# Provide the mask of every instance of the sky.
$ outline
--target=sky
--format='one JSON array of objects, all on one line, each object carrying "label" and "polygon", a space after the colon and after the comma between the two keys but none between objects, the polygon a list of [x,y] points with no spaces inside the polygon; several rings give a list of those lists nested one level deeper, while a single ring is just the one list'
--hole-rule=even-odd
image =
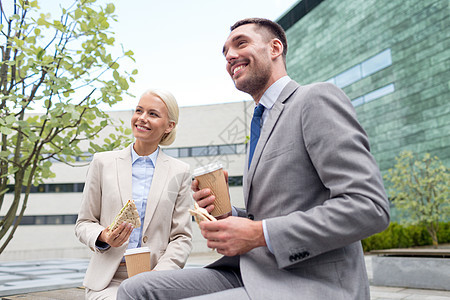
[{"label": "sky", "polygon": [[[231,0],[225,1],[217,0],[144,0],[134,1],[119,0],[107,2],[115,2],[118,23],[112,23],[112,29],[116,34],[117,45],[123,44],[124,48],[133,51],[136,62],[134,66],[139,72],[129,90],[135,97],[124,96],[124,101],[114,106],[112,110],[125,110],[134,109],[141,94],[150,88],[160,88],[165,89],[173,93],[178,102],[179,106],[191,106],[251,100],[250,96],[237,90],[225,69],[225,60],[222,54],[223,44],[230,33],[229,29],[231,25],[240,19],[248,17],[262,17],[275,20],[296,4],[299,0]],[[133,66],[132,61],[125,62]]]}]

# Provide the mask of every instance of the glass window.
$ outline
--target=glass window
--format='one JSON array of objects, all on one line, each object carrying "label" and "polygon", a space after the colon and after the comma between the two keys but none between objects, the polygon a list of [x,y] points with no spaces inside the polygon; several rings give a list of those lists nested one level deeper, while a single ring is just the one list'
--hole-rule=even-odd
[{"label": "glass window", "polygon": [[388,48],[380,53],[349,69],[325,81],[336,85],[341,88],[345,87],[357,81],[389,66],[392,64],[391,50]]},{"label": "glass window", "polygon": [[229,186],[242,186],[243,178],[243,176],[230,176],[228,179]]},{"label": "glass window", "polygon": [[204,156],[208,155],[208,147],[192,147],[191,150],[192,156]]},{"label": "glass window", "polygon": [[8,185],[7,186],[7,192],[5,193],[13,193],[14,191],[14,185],[10,184]]},{"label": "glass window", "polygon": [[357,65],[343,72],[335,77],[336,85],[341,88],[342,88],[351,84],[361,79],[362,78],[360,65]]},{"label": "glass window", "polygon": [[366,103],[381,97],[394,92],[395,90],[394,84],[390,84],[388,85],[383,87],[379,89],[373,91],[369,93],[364,96],[364,102]]},{"label": "glass window", "polygon": [[208,155],[211,156],[218,155],[219,153],[219,147],[217,146],[208,146]]},{"label": "glass window", "polygon": [[365,77],[370,75],[374,73],[391,65],[392,64],[391,51],[390,49],[387,49],[382,52],[370,58],[362,63],[362,76]]},{"label": "glass window", "polygon": [[38,186],[32,185],[30,188],[30,193],[37,193],[38,191]]},{"label": "glass window", "polygon": [[189,152],[190,148],[179,148],[179,157],[189,157],[190,151]]},{"label": "glass window", "polygon": [[75,224],[77,219],[77,215],[64,215],[63,218],[63,224]]},{"label": "glass window", "polygon": [[220,147],[219,145],[219,150],[220,154],[235,154],[236,152],[236,145],[221,145]]},{"label": "glass window", "polygon": [[46,216],[35,216],[35,224],[38,225],[45,225],[46,223]]},{"label": "glass window", "polygon": [[59,215],[53,215],[51,216],[47,216],[46,220],[46,224],[52,225],[56,225],[64,223],[63,222],[63,216]]},{"label": "glass window", "polygon": [[23,216],[21,220],[20,225],[34,225],[35,223],[35,216]]},{"label": "glass window", "polygon": [[245,154],[246,152],[246,144],[237,144],[236,147],[236,154]]},{"label": "glass window", "polygon": [[71,184],[48,184],[48,192],[62,193],[73,192],[74,192],[74,184],[70,183]]},{"label": "glass window", "polygon": [[355,107],[363,104],[364,102],[364,97],[359,97],[353,100],[352,101],[353,106]]},{"label": "glass window", "polygon": [[334,77],[332,78],[331,78],[325,81],[325,82],[335,84],[336,86],[335,77]]},{"label": "glass window", "polygon": [[84,187],[84,183],[75,183],[74,186],[74,192],[83,192]]},{"label": "glass window", "polygon": [[176,148],[174,148],[168,149],[170,148],[165,148],[163,149],[162,149],[164,153],[168,155],[177,158],[175,157],[179,157],[178,152],[179,152],[178,150],[180,149]]}]

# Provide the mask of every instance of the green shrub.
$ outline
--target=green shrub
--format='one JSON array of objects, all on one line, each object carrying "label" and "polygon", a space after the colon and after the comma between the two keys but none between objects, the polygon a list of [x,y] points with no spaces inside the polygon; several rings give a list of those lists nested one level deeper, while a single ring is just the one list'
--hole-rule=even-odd
[{"label": "green shrub", "polygon": [[[362,240],[363,249],[366,252],[373,250],[389,249],[394,248],[405,248],[418,246],[433,245],[433,242],[427,230],[425,225],[411,225],[407,226],[392,222],[386,230]],[[450,222],[445,223],[439,223],[439,227],[438,231],[439,235],[439,243],[450,243]]]},{"label": "green shrub", "polygon": [[[396,158],[396,164],[384,177],[389,185],[388,191],[390,198],[395,206],[405,217],[401,222],[412,225],[424,226],[431,237],[434,248],[438,247],[439,239],[438,235],[439,229],[439,223],[445,222],[450,219],[450,187],[448,183],[450,182],[450,169],[443,164],[438,157],[426,153],[422,159],[410,151],[404,151]],[[424,242],[420,237],[419,239],[420,243]]]}]

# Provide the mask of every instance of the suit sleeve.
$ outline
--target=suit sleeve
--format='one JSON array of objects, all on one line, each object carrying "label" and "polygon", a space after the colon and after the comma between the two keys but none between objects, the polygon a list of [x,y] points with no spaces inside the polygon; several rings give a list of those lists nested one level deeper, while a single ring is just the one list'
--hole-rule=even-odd
[{"label": "suit sleeve", "polygon": [[[305,146],[311,162],[320,179],[319,184],[329,191],[329,197],[320,205],[314,206],[304,211],[295,211],[285,216],[266,219],[266,223],[271,244],[279,267],[284,268],[289,267],[300,261],[292,258],[294,254],[300,255],[301,260],[306,260],[321,254],[353,243],[385,229],[389,223],[389,207],[382,180],[378,167],[369,149],[369,143],[366,134],[357,120],[352,104],[344,93],[332,84],[320,84],[311,89],[305,98],[305,103],[301,104],[299,133],[303,136]],[[292,199],[292,201],[303,201],[303,199]]]},{"label": "suit sleeve", "polygon": [[103,250],[96,247],[96,243],[97,239],[104,227],[99,224],[101,209],[101,177],[99,169],[99,162],[95,155],[89,167],[83,193],[81,206],[75,226],[75,234],[80,241],[81,242],[89,247],[93,252],[102,252],[108,248]]}]

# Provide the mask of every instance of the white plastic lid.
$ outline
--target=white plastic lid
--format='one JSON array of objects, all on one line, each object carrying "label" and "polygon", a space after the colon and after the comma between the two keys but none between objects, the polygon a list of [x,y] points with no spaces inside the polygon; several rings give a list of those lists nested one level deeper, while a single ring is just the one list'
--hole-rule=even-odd
[{"label": "white plastic lid", "polygon": [[197,168],[193,171],[193,177],[195,177],[209,173],[223,168],[222,164],[219,162],[216,162]]},{"label": "white plastic lid", "polygon": [[125,255],[129,255],[143,253],[150,252],[150,249],[147,247],[141,247],[139,248],[127,249],[125,253]]}]

